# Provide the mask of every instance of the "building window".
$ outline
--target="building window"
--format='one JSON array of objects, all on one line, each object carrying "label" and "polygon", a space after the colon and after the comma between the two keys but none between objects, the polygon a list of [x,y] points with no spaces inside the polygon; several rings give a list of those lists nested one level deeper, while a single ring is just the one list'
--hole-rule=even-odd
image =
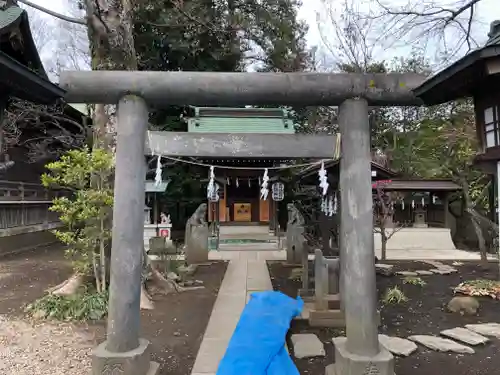
[{"label": "building window", "polygon": [[485,135],[486,145],[487,148],[500,146],[500,131],[499,126],[500,108],[497,106],[493,107],[489,107],[484,110]]}]

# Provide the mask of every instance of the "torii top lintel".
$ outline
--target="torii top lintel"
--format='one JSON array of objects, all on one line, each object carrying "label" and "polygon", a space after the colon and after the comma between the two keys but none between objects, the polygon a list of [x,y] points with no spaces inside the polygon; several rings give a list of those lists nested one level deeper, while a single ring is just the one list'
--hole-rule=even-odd
[{"label": "torii top lintel", "polygon": [[316,105],[335,106],[350,98],[363,97],[373,106],[395,106],[422,105],[422,101],[413,94],[412,90],[423,82],[426,77],[418,74],[410,73],[368,74],[346,73],[274,73],[232,72],[228,73],[212,72],[161,72],[139,71],[73,71],[61,73],[60,85],[66,92],[66,101],[74,103],[93,103],[116,104],[123,95],[131,94],[141,96],[147,101],[148,105],[159,108],[172,105],[232,106],[249,105],[289,105],[312,106]]}]

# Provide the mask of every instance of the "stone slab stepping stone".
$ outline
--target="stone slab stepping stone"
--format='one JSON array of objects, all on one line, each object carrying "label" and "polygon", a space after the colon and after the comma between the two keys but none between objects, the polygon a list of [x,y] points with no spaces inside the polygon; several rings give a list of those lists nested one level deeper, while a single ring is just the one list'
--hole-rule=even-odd
[{"label": "stone slab stepping stone", "polygon": [[481,335],[489,336],[493,337],[500,338],[500,324],[496,323],[484,323],[482,324],[468,324],[465,326],[467,329],[477,333]]},{"label": "stone slab stepping stone", "polygon": [[436,267],[437,269],[442,270],[448,270],[452,272],[453,273],[455,273],[459,271],[455,268],[450,266],[439,266],[441,267]]},{"label": "stone slab stepping stone", "polygon": [[474,354],[475,352],[472,348],[458,343],[452,340],[439,337],[435,336],[425,335],[414,335],[407,338],[410,340],[416,342],[432,350],[442,352],[451,352],[463,354]]},{"label": "stone slab stepping stone", "polygon": [[379,334],[378,336],[380,344],[384,347],[390,352],[395,355],[404,356],[408,356],[417,350],[417,345],[413,342],[409,340],[397,337],[393,337],[382,334]]},{"label": "stone slab stepping stone", "polygon": [[400,271],[396,273],[397,275],[406,276],[417,276],[419,275],[415,272],[411,271]]},{"label": "stone slab stepping stone", "polygon": [[445,267],[447,266],[443,263],[438,261],[430,260],[421,260],[421,262],[432,266],[437,268],[441,267]]},{"label": "stone slab stepping stone", "polygon": [[295,334],[291,336],[291,340],[293,345],[294,356],[299,359],[303,358],[320,357],[325,357],[325,352],[324,345],[315,334]]},{"label": "stone slab stepping stone", "polygon": [[380,263],[376,263],[376,268],[387,269],[391,269],[395,266],[392,265]]},{"label": "stone slab stepping stone", "polygon": [[450,273],[456,272],[456,270],[454,271],[452,269],[444,268],[437,268],[435,269],[431,269],[430,271],[435,274],[446,275],[452,274]]},{"label": "stone slab stepping stone", "polygon": [[434,273],[430,271],[424,270],[416,270],[417,275],[422,276],[426,276],[433,275]]},{"label": "stone slab stepping stone", "polygon": [[460,341],[466,344],[473,345],[478,345],[488,343],[489,339],[475,332],[465,328],[457,327],[458,328],[449,329],[441,331],[440,334],[447,337]]}]

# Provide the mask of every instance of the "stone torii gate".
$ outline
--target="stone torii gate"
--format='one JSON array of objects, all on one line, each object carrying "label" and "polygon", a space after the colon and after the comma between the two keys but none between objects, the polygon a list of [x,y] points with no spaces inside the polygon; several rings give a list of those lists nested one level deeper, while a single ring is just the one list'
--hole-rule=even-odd
[{"label": "stone torii gate", "polygon": [[114,374],[144,375],[157,373],[158,365],[150,361],[147,340],[139,338],[141,259],[144,196],[145,156],[152,153],[171,156],[227,157],[308,158],[326,159],[334,156],[335,136],[311,135],[207,134],[151,132],[147,138],[148,109],[174,105],[214,105],[221,106],[260,105],[339,106],[339,120],[341,139],[340,193],[341,197],[341,235],[340,239],[342,280],[341,284],[346,322],[346,338],[335,340],[336,358],[335,371],[336,375],[394,374],[394,361],[392,355],[379,345],[378,334],[374,257],[373,253],[370,136],[368,117],[368,106],[422,105],[411,90],[423,82],[424,77],[413,74],[332,74],[310,73],[226,73],[180,72],[82,71],[62,73],[60,84],[66,91],[66,101],[74,103],[118,104],[117,140],[111,262],[111,276],[107,340],[95,349],[93,357],[93,375]]}]

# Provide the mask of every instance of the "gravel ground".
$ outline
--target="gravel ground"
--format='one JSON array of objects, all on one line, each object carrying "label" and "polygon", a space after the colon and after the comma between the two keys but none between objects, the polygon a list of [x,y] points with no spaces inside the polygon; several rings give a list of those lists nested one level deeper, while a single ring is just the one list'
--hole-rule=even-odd
[{"label": "gravel ground", "polygon": [[[71,268],[64,258],[62,249],[46,249],[0,258],[0,375],[89,375],[91,371],[91,349],[105,339],[105,322],[95,322],[87,324],[32,322],[25,319],[24,306],[42,296],[48,287],[56,285],[71,275]],[[215,262],[211,265],[199,267],[194,277],[203,282],[204,288],[183,293],[170,295],[154,294],[155,310],[142,312],[140,334],[151,342],[152,359],[161,364],[160,375],[186,375],[190,374],[212,310],[227,264],[223,262]]]},{"label": "gravel ground", "polygon": [[33,252],[7,256],[0,258],[0,374],[27,375],[88,375],[90,371],[90,359],[89,355],[95,343],[94,334],[84,326],[62,323],[33,323],[25,319],[24,312],[24,306],[44,294],[44,290],[50,285],[54,285],[67,278],[71,273],[71,269],[68,263],[64,258],[62,249],[40,248]]},{"label": "gravel ground", "polygon": [[95,344],[92,335],[83,329],[67,324],[31,324],[25,321],[0,315],[0,374],[29,375],[72,375],[89,374],[91,365],[89,354]]}]

